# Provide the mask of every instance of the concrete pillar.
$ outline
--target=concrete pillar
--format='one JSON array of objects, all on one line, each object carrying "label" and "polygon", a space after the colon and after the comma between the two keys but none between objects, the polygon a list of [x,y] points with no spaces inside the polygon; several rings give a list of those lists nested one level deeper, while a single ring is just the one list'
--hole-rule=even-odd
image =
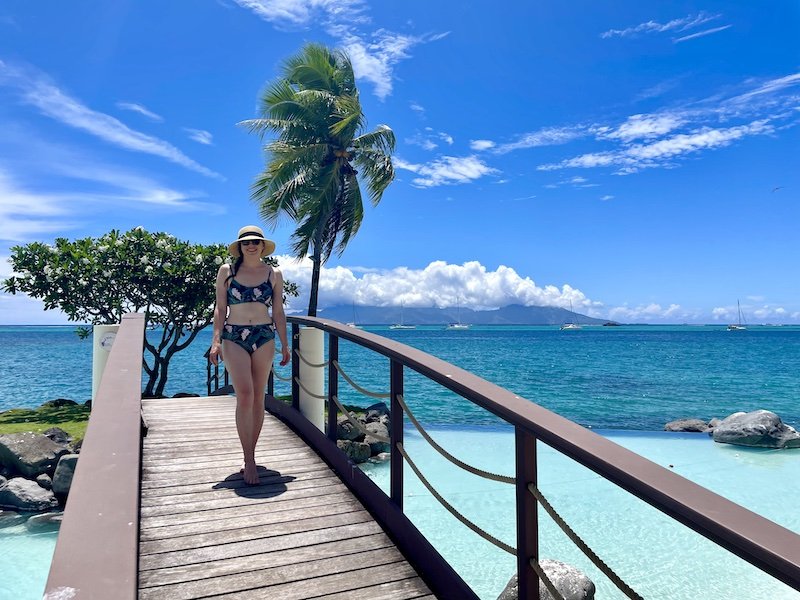
[{"label": "concrete pillar", "polygon": [[93,357],[92,380],[92,401],[94,402],[96,395],[111,349],[114,339],[119,328],[118,324],[113,325],[93,325]]},{"label": "concrete pillar", "polygon": [[[305,360],[299,359],[299,378],[302,385],[299,390],[299,396],[300,412],[321,431],[325,432],[324,415],[325,401],[314,396],[324,396],[325,367],[310,367],[306,362],[316,365],[322,364],[324,360],[324,331],[311,327],[300,327],[300,352]],[[306,392],[303,388],[309,391],[313,396]]]}]

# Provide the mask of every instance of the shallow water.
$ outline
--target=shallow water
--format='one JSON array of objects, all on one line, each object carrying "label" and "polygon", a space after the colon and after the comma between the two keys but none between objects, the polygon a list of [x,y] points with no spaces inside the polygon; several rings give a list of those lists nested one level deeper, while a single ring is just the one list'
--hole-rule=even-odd
[{"label": "shallow water", "polygon": [[[616,573],[644,598],[671,600],[704,598],[798,600],[800,594],[719,547],[546,446],[539,444],[539,488],[565,520]],[[696,482],[800,534],[800,515],[796,500],[800,494],[800,451],[755,450],[714,443],[707,435],[606,431],[604,436]],[[406,466],[404,481],[404,508],[409,517],[483,599],[494,600],[516,570],[515,559],[470,531],[447,512]],[[472,476],[441,458],[416,432],[408,431],[404,441],[409,454],[440,493],[464,515],[502,541],[515,546],[515,504],[513,487]],[[513,432],[494,429],[433,428],[429,432],[444,448],[469,464],[492,472],[513,475]],[[597,587],[597,599],[626,597],[575,547],[544,511],[539,512],[541,556],[572,564],[588,574]],[[363,468],[384,491],[388,493],[388,464],[367,465]]]},{"label": "shallow water", "polygon": [[41,598],[44,591],[58,533],[57,527],[49,527],[31,532],[23,522],[12,527],[0,528],[0,600],[31,600]]}]

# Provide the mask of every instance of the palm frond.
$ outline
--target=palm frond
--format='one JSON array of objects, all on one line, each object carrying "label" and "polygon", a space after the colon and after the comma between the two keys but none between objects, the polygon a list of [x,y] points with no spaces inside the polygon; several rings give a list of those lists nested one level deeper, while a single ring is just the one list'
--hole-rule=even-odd
[{"label": "palm frond", "polygon": [[395,148],[396,140],[393,130],[385,125],[380,125],[374,131],[357,136],[353,141],[353,146],[358,149],[377,149],[384,153],[389,154],[393,152]]}]

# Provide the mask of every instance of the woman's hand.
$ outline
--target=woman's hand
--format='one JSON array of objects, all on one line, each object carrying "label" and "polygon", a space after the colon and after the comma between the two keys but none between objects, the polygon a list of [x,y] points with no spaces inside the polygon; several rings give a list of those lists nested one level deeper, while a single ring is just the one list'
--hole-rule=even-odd
[{"label": "woman's hand", "polygon": [[217,342],[212,342],[211,347],[209,353],[209,360],[213,365],[218,366],[220,360],[223,360],[221,346],[221,344]]},{"label": "woman's hand", "polygon": [[281,350],[281,354],[282,358],[280,362],[280,366],[284,366],[289,363],[291,357],[289,348],[285,346],[282,346]]}]

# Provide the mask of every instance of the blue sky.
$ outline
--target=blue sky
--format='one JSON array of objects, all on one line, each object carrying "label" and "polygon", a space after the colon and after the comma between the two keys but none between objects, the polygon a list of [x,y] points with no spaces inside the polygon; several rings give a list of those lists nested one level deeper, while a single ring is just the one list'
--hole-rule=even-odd
[{"label": "blue sky", "polygon": [[[342,257],[329,260],[323,273],[320,306],[343,304],[496,307],[512,303],[564,306],[594,316],[627,322],[724,323],[734,319],[738,298],[750,322],[800,323],[800,256],[798,252],[800,113],[800,6],[795,2],[539,2],[487,3],[336,0],[217,0],[177,2],[119,0],[105,3],[40,3],[6,0],[0,14],[0,277],[12,273],[7,259],[14,244],[98,235],[139,225],[200,243],[229,242],[240,226],[260,221],[248,187],[265,163],[259,140],[236,123],[255,116],[259,93],[278,73],[281,62],[311,40],[346,49],[354,62],[369,128],[386,123],[397,133],[396,178],[377,209],[368,208],[361,229]],[[64,323],[59,313],[45,313],[37,301],[0,294],[0,323]],[[286,277],[302,284],[310,277],[309,264],[280,258]],[[293,228],[286,222],[271,234],[281,256]],[[305,307],[306,294],[291,307]]]}]

